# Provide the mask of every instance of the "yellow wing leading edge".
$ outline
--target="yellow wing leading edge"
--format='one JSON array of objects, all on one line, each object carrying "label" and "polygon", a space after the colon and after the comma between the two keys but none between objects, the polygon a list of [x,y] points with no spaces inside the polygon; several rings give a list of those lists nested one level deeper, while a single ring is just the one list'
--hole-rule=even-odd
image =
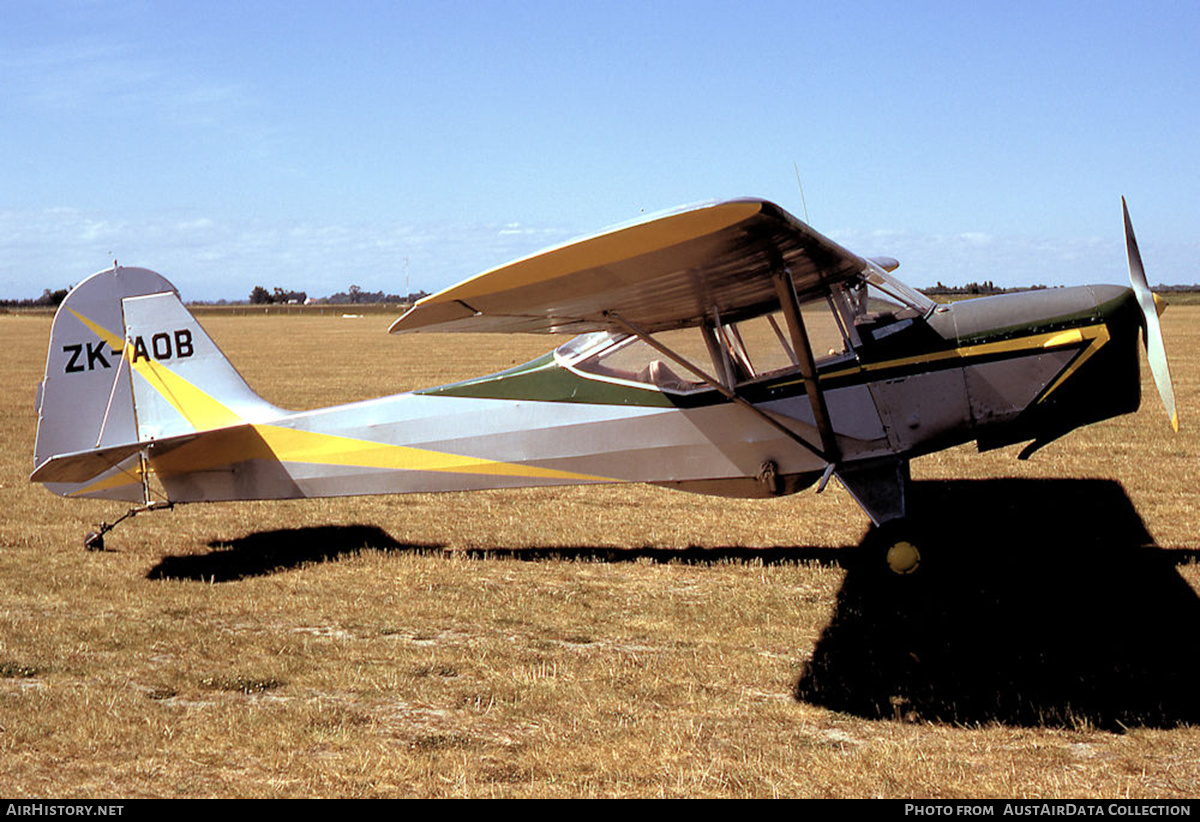
[{"label": "yellow wing leading edge", "polygon": [[763,200],[740,199],[688,207],[550,249],[484,273],[421,300],[390,327],[391,333],[434,331],[467,331],[581,333],[618,327],[607,317],[611,312],[650,332],[694,325],[711,318],[714,306],[729,321],[778,308],[778,296],[772,275],[789,270],[800,298],[864,272],[871,264],[817,232],[776,205]]}]

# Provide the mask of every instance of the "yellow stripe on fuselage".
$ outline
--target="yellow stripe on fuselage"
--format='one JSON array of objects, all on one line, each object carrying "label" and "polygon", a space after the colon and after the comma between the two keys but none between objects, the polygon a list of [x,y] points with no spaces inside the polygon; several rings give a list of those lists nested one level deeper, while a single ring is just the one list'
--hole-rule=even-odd
[{"label": "yellow stripe on fuselage", "polygon": [[[1086,329],[1077,329],[1067,332],[1062,332],[1046,342],[1043,347],[1053,347],[1059,345],[1074,345],[1086,341],[1087,345],[1069,364],[1053,383],[1047,387],[1037,399],[1038,404],[1043,401],[1072,375],[1105,344],[1109,341],[1110,336],[1106,325],[1102,324]],[[1093,332],[1085,335],[1084,331]]]},{"label": "yellow stripe on fuselage", "polygon": [[603,481],[608,478],[410,447],[269,425],[254,425],[254,429],[278,460],[290,462],[399,470],[481,474],[537,478]]},{"label": "yellow stripe on fuselage", "polygon": [[[196,472],[219,471],[247,461],[262,460],[285,463],[402,471],[468,474],[586,482],[613,482],[611,478],[486,459],[264,424],[250,424],[214,430],[154,457],[151,450],[150,465],[155,474],[164,479]],[[73,492],[73,497],[141,481],[140,468],[106,478]]]},{"label": "yellow stripe on fuselage", "polygon": [[1077,345],[1085,341],[1089,343],[1084,357],[1077,361],[1059,379],[1059,383],[1102,346],[1109,338],[1107,325],[1100,323],[1086,328],[1057,332],[1050,332],[988,343],[983,343],[878,362],[861,364],[837,371],[821,373],[818,377],[822,380],[919,364],[933,363],[956,359],[965,359]]},{"label": "yellow stripe on fuselage", "polygon": [[197,471],[216,470],[251,460],[268,460],[287,463],[404,471],[438,472],[582,481],[613,481],[609,478],[487,459],[266,424],[251,424],[213,431],[151,460],[155,472],[165,478]]}]

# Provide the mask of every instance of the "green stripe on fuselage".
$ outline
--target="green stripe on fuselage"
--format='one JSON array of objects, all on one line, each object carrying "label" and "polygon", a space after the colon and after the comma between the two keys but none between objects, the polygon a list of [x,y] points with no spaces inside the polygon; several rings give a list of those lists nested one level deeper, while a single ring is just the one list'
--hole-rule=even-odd
[{"label": "green stripe on fuselage", "polygon": [[[652,386],[641,387],[585,377],[559,364],[552,351],[523,365],[498,373],[444,386],[421,390],[415,393],[427,395],[552,402],[566,402],[609,405],[626,405],[648,407],[675,407],[697,403],[680,402],[680,395],[669,395]],[[697,392],[706,397],[710,392]]]}]

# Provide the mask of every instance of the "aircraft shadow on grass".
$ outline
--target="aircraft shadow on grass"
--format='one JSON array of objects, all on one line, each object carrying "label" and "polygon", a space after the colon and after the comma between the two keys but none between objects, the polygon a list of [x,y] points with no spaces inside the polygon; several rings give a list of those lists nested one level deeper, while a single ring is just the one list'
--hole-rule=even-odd
[{"label": "aircraft shadow on grass", "polygon": [[[976,724],[1091,726],[1114,730],[1135,726],[1167,727],[1200,722],[1195,661],[1200,658],[1200,600],[1175,567],[1200,559],[1200,551],[1159,549],[1118,481],[990,479],[963,481],[918,481],[911,483],[911,510],[925,524],[917,535],[923,558],[919,572],[901,578],[888,571],[869,537],[856,547],[630,549],[601,547],[492,548],[460,552],[467,556],[539,561],[664,562],[711,564],[730,562],[816,562],[841,565],[847,571],[831,618],[795,686],[795,699],[864,717]],[[443,545],[402,543],[376,526],[356,525],[287,529],[255,533],[227,542],[211,542],[209,554],[164,558],[147,576],[222,582],[269,574],[365,551],[443,553]]]},{"label": "aircraft shadow on grass", "polygon": [[381,528],[367,525],[333,525],[256,532],[230,541],[213,540],[207,544],[213,550],[208,554],[164,557],[146,576],[151,579],[177,579],[207,582],[229,582],[251,577],[264,576],[309,564],[334,561],[346,556],[368,551],[442,552],[442,546],[405,543],[397,541]]},{"label": "aircraft shadow on grass", "polygon": [[910,577],[895,578],[862,550],[848,553],[847,573],[833,614],[794,690],[798,700],[866,717],[911,719],[970,724],[994,722],[1018,725],[1092,726],[1112,730],[1135,726],[1171,727],[1200,721],[1196,660],[1200,659],[1200,600],[1175,567],[1197,560],[1197,551],[1159,549],[1119,483],[1105,480],[993,480],[914,483],[914,503],[925,513],[921,568]]}]

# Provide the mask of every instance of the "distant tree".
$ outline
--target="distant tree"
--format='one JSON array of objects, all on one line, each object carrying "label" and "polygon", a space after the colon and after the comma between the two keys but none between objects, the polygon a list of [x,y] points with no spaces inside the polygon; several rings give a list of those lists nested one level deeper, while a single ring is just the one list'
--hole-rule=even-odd
[{"label": "distant tree", "polygon": [[42,296],[35,298],[13,299],[0,299],[0,307],[55,307],[61,304],[69,292],[69,289],[52,290],[48,288],[43,290]]},{"label": "distant tree", "polygon": [[250,303],[258,305],[272,303],[272,297],[271,293],[261,286],[256,285],[250,294]]},{"label": "distant tree", "polygon": [[307,298],[306,292],[298,291],[286,290],[280,287],[275,287],[274,292],[270,300],[277,304],[297,303],[301,304],[305,302]]},{"label": "distant tree", "polygon": [[[338,292],[324,297],[316,298],[314,302],[325,304],[368,304],[391,303],[399,304],[406,300],[400,295],[381,291],[369,292],[358,286],[352,286],[348,291]],[[419,292],[420,296],[424,296],[424,292]]]}]

